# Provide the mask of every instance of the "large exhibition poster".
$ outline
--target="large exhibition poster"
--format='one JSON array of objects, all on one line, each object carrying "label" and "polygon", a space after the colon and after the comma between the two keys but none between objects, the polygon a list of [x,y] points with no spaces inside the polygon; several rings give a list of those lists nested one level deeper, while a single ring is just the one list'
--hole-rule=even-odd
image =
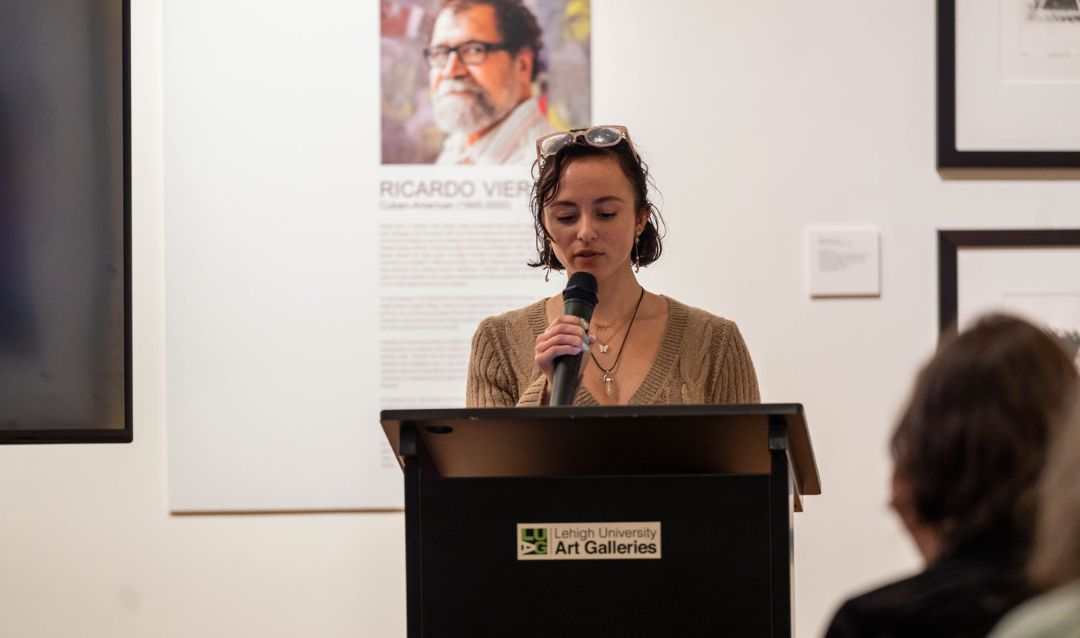
[{"label": "large exhibition poster", "polygon": [[352,510],[401,507],[401,472],[378,426],[380,408],[463,407],[470,341],[479,320],[557,293],[563,283],[526,264],[537,256],[529,205],[536,135],[591,124],[591,20],[588,0],[514,0],[484,1],[397,0],[325,3],[316,8],[289,0],[166,0],[163,34],[166,406],[170,511],[187,512]]}]

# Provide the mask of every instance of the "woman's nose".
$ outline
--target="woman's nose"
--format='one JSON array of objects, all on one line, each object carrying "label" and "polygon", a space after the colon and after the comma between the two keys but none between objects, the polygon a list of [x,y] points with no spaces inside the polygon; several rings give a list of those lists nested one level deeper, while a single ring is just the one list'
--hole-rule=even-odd
[{"label": "woman's nose", "polygon": [[583,216],[578,230],[578,239],[582,241],[592,241],[596,239],[597,235],[593,221],[586,216]]}]

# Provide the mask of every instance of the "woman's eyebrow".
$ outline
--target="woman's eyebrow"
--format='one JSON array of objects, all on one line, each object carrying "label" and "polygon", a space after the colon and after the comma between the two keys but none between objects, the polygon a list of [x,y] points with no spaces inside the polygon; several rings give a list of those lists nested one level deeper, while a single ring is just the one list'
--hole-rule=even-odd
[{"label": "woman's eyebrow", "polygon": [[[611,202],[620,203],[625,203],[625,200],[615,195],[606,195],[593,200],[592,205],[600,205]],[[548,208],[554,208],[558,207],[578,209],[578,203],[572,200],[556,200],[547,205]]]},{"label": "woman's eyebrow", "polygon": [[625,200],[617,196],[611,195],[607,195],[609,196],[604,196],[597,199],[593,202],[594,205],[606,203],[610,202],[625,203]]}]

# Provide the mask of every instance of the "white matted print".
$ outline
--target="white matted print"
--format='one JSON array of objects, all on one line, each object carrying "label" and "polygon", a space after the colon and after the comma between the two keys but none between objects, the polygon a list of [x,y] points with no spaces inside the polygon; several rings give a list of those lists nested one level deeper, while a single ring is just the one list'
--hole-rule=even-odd
[{"label": "white matted print", "polygon": [[1020,316],[1049,329],[1060,337],[1075,357],[1080,344],[1080,249],[1068,247],[961,247],[957,252],[957,325],[962,331],[983,314],[990,312],[1006,312]]},{"label": "white matted print", "polygon": [[1007,307],[1013,308],[1022,316],[1042,323],[1052,332],[1060,338],[1076,362],[1080,366],[1080,292],[1050,294],[1030,293],[1011,294],[1006,296]]},{"label": "white matted print", "polygon": [[1001,8],[1002,75],[1005,81],[1024,82],[1054,81],[1069,82],[1080,82],[1080,0],[1000,0]]},{"label": "white matted print", "polygon": [[1073,0],[955,0],[955,143],[957,151],[1030,152],[1077,151],[1080,146],[1080,71],[1080,11]]}]

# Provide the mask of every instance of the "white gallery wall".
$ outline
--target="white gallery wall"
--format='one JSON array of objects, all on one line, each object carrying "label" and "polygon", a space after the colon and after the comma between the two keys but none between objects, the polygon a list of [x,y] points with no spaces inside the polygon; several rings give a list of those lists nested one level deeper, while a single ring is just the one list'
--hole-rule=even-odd
[{"label": "white gallery wall", "polygon": [[[936,228],[1080,227],[1080,179],[1046,174],[944,179],[934,170],[933,0],[824,0],[808,2],[593,0],[593,120],[627,124],[653,170],[669,229],[664,258],[641,275],[646,287],[737,320],[753,354],[765,401],[800,401],[806,406],[825,491],[796,516],[796,623],[800,636],[819,636],[833,609],[846,595],[918,567],[916,555],[887,509],[888,435],[919,363],[932,351],[936,337]],[[235,174],[189,174],[200,191],[166,192],[178,164],[165,147],[170,109],[191,109],[190,96],[165,92],[163,34],[178,25],[162,23],[180,5],[189,19],[197,6],[220,32],[246,33],[318,21],[375,39],[377,12],[343,0],[310,3],[170,0],[133,0],[133,237],[135,442],[129,445],[0,447],[0,634],[24,636],[404,636],[403,516],[398,512],[176,516],[169,513],[168,416],[197,406],[168,404],[166,372],[184,352],[166,351],[169,271],[168,203],[229,196],[237,217],[219,223],[252,223],[284,202],[306,201],[309,194],[275,178],[265,154],[242,155]],[[875,225],[881,231],[881,297],[811,301],[805,291],[804,232],[809,225]],[[266,73],[238,36],[204,72],[208,82],[220,82],[222,103],[264,108],[245,88]],[[355,90],[377,92],[378,47],[353,46],[371,59],[324,61],[348,83],[351,68],[366,78]],[[205,319],[208,334],[221,334],[250,319],[244,309],[193,306],[183,311]],[[239,297],[263,275],[244,264],[242,249],[235,263],[219,263],[206,282],[230,282]],[[302,158],[336,130],[320,121],[318,140],[308,140],[295,129],[265,130],[267,139],[286,139]],[[350,192],[349,168],[340,166],[325,181],[308,184],[316,195]],[[334,306],[317,297],[321,312],[296,317],[299,340],[333,314]],[[253,372],[273,378],[255,352],[241,349],[229,355],[251,358]],[[260,191],[229,189],[237,176],[260,183]],[[297,32],[295,40],[280,43],[302,53],[311,33]],[[343,327],[332,324],[344,347],[360,347]],[[377,130],[377,113],[362,113],[365,130]],[[279,398],[270,392],[258,406],[269,410]],[[377,158],[378,141],[357,151]],[[199,102],[197,108],[213,116],[215,102]],[[371,21],[353,26],[326,16]],[[302,100],[279,108],[304,110]]]}]

